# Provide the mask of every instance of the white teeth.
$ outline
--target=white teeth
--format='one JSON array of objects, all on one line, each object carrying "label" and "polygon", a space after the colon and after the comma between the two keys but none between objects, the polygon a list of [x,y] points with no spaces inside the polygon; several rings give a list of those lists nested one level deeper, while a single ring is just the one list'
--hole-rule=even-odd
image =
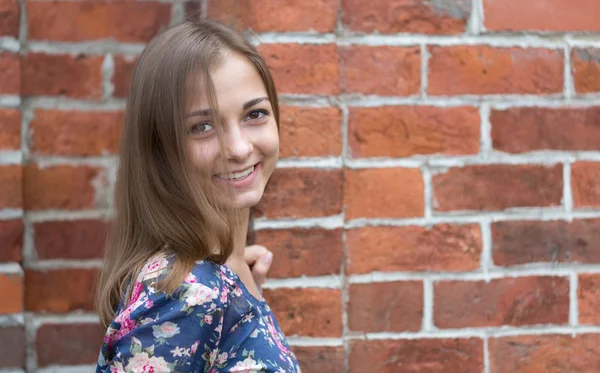
[{"label": "white teeth", "polygon": [[221,174],[216,176],[222,179],[229,180],[235,180],[243,178],[247,176],[253,172],[255,167],[253,166],[241,172],[237,173]]}]

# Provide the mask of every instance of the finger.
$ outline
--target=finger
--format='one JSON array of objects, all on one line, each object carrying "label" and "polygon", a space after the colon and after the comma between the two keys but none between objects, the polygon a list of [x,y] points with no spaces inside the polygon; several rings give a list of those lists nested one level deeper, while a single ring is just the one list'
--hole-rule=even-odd
[{"label": "finger", "polygon": [[273,255],[271,252],[267,252],[267,253],[258,259],[255,263],[252,269],[252,273],[253,277],[259,288],[260,288],[266,279],[267,275],[272,263]]},{"label": "finger", "polygon": [[252,267],[256,262],[259,258],[263,256],[269,252],[264,246],[258,245],[250,245],[245,248],[244,255],[245,260],[248,265]]}]

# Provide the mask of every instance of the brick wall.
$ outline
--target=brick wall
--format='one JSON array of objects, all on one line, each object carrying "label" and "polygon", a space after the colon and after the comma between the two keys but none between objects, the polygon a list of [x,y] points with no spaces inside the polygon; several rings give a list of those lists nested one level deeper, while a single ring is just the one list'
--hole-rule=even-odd
[{"label": "brick wall", "polygon": [[92,310],[92,285],[101,262],[100,251],[111,208],[117,146],[129,76],[143,45],[158,31],[196,11],[213,16],[231,12],[257,32],[281,93],[282,161],[263,202],[254,212],[254,239],[275,251],[275,263],[265,291],[306,372],[459,372],[463,373],[600,372],[600,126],[600,3],[596,0],[399,0],[89,1],[0,0],[0,325],[0,371],[83,372],[92,370],[102,335]]}]

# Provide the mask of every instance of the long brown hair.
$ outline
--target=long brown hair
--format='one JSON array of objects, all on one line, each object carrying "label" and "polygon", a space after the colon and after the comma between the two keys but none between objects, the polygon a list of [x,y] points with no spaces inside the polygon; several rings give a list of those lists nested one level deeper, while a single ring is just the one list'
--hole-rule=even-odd
[{"label": "long brown hair", "polygon": [[146,261],[165,247],[177,257],[168,275],[158,286],[167,293],[175,291],[197,260],[209,259],[223,264],[233,250],[233,228],[239,216],[216,203],[207,179],[198,177],[198,170],[194,170],[186,141],[187,132],[184,125],[185,108],[189,98],[189,82],[192,77],[201,76],[212,112],[217,113],[215,91],[208,72],[222,61],[225,52],[234,52],[245,56],[255,67],[264,82],[276,122],[279,123],[279,109],[274,83],[266,64],[253,45],[234,29],[216,21],[204,19],[186,21],[156,36],[146,47],[138,61],[133,74],[128,97],[124,130],[121,142],[119,166],[115,198],[116,214],[105,250],[104,263],[99,279],[96,296],[96,308],[103,328],[107,327],[115,315],[116,308]]}]

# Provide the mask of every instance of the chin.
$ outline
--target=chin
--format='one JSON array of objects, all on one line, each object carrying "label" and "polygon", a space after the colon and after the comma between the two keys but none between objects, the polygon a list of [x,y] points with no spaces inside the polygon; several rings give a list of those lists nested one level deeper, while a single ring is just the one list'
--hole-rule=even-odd
[{"label": "chin", "polygon": [[242,209],[250,208],[256,205],[260,202],[263,193],[259,193],[258,191],[254,191],[250,192],[247,192],[236,195],[233,201],[228,201],[227,204],[233,208]]}]

